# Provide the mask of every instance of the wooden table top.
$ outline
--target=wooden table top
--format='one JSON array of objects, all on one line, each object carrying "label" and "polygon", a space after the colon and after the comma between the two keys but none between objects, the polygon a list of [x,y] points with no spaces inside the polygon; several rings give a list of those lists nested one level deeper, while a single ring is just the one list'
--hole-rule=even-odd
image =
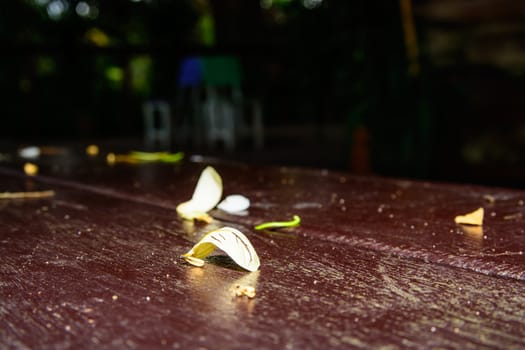
[{"label": "wooden table top", "polygon": [[[71,154],[38,158],[39,174],[31,177],[23,173],[24,160],[16,158],[0,163],[0,192],[54,190],[52,198],[0,200],[0,348],[149,348],[256,349],[297,348],[525,348],[525,191],[352,175],[324,170],[255,166],[195,157],[178,164],[106,164],[105,158]],[[212,224],[190,224],[177,217],[175,206],[190,198],[201,171],[208,165],[214,166],[224,181],[224,195],[241,194],[252,200],[247,216],[238,216],[214,209]],[[238,268],[219,251],[202,268],[192,267],[179,258],[206,233],[219,226],[233,226],[246,234],[261,258],[261,270],[251,273]],[[302,218],[301,226],[272,233],[256,231],[253,226],[264,221],[289,220],[295,214]],[[454,217],[481,208],[486,209],[483,227],[467,227],[455,224]],[[232,291],[237,284],[256,287],[255,298],[236,297]]]}]

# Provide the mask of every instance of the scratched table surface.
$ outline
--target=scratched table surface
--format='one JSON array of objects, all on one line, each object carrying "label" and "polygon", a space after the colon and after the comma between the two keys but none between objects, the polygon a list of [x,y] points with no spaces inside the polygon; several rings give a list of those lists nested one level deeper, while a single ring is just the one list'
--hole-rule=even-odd
[{"label": "scratched table surface", "polygon": [[[346,173],[321,170],[246,165],[205,158],[186,159],[178,164],[107,164],[103,156],[93,157],[73,152],[59,156],[44,156],[32,161],[40,167],[37,176],[24,175],[23,160],[16,157],[0,162],[0,192],[40,191],[54,190],[52,198],[0,199],[0,347],[11,349],[114,348],[139,349],[166,348],[232,349],[409,348],[525,348],[525,192],[509,189],[357,176]],[[224,195],[241,194],[252,200],[247,215],[232,215],[215,208],[210,213],[214,219],[210,224],[187,223],[178,217],[174,208],[191,197],[198,178],[205,166],[212,165],[223,178]],[[261,259],[261,269],[251,273],[238,268],[222,251],[216,251],[202,268],[190,266],[179,258],[206,233],[219,226],[233,226],[247,235]],[[295,214],[302,218],[301,226],[271,232],[254,230],[254,225],[268,221],[289,220]],[[455,225],[454,217],[484,207],[485,219],[482,227]],[[255,298],[234,295],[236,285],[255,287]]]}]

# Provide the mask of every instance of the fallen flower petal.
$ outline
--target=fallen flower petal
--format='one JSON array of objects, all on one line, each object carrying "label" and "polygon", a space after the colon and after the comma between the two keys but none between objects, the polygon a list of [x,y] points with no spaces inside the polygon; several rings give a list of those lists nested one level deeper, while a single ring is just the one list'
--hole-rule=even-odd
[{"label": "fallen flower petal", "polygon": [[206,213],[210,210],[214,208],[221,199],[223,187],[222,184],[222,180],[220,176],[213,167],[208,166],[202,172],[198,181],[191,200],[182,203],[177,206],[177,213],[184,219],[189,220],[193,220],[195,219],[208,222],[211,221],[211,217]]},{"label": "fallen flower petal", "polygon": [[204,266],[203,259],[210,254],[217,248],[221,249],[237,263],[241,267],[249,271],[257,271],[260,265],[260,260],[254,248],[246,236],[237,229],[229,227],[223,227],[207,234],[189,251],[181,256],[185,260],[189,263],[195,266]]},{"label": "fallen flower petal", "polygon": [[455,217],[454,221],[458,224],[464,224],[469,225],[482,226],[483,222],[484,211],[483,207],[478,209],[470,213],[468,213],[464,215],[459,215]]},{"label": "fallen flower petal", "polygon": [[240,195],[229,195],[220,203],[219,203],[217,207],[222,210],[229,213],[234,213],[241,212],[248,209],[250,205],[250,201],[247,197]]}]

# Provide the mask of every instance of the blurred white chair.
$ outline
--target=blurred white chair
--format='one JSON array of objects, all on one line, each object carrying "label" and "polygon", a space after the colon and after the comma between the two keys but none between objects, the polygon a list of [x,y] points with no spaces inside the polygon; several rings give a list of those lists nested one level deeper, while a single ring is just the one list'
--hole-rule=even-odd
[{"label": "blurred white chair", "polygon": [[150,150],[158,148],[165,150],[169,150],[171,145],[171,112],[169,103],[162,100],[148,100],[143,105],[144,131],[144,137],[145,147]]},{"label": "blurred white chair", "polygon": [[264,127],[262,107],[260,102],[258,99],[254,99],[247,103],[246,119],[243,118],[240,124],[242,128],[238,133],[243,137],[248,137],[253,140],[253,144],[255,149],[260,150],[264,147]]},{"label": "blurred white chair", "polygon": [[221,141],[227,151],[233,151],[236,143],[235,120],[235,107],[233,103],[227,99],[219,97],[213,88],[208,88],[208,92],[207,97],[203,105],[202,117],[206,142],[208,148],[213,148],[217,146],[217,142]]},{"label": "blurred white chair", "polygon": [[242,88],[242,71],[240,61],[236,56],[218,56],[195,56],[187,57],[181,61],[175,110],[177,140],[181,139],[186,140],[192,137],[194,146],[199,147],[203,144],[208,148],[216,148],[220,141],[227,151],[233,151],[239,139],[251,138],[255,149],[262,149],[264,136],[262,108],[259,102],[255,101],[245,104]]}]

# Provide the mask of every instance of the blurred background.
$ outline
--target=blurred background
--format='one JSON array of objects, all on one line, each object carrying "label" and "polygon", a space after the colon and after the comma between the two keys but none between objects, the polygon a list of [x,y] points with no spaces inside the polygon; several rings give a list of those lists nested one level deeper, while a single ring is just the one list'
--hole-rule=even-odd
[{"label": "blurred background", "polygon": [[0,147],[29,144],[43,145],[96,144],[125,149],[184,151],[249,162],[334,169],[358,173],[525,188],[525,1],[510,0],[92,0],[13,0],[0,3],[0,37],[2,48],[0,58]]}]

